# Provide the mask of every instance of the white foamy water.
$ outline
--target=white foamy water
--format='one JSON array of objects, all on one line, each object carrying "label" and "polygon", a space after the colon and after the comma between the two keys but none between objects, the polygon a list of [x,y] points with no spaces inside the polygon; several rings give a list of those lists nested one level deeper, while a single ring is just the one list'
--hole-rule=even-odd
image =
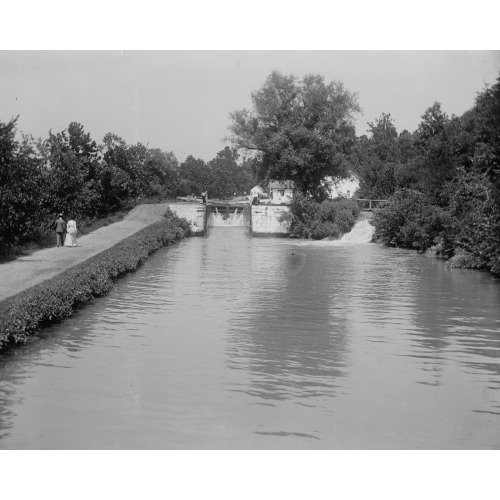
[{"label": "white foamy water", "polygon": [[366,244],[371,242],[373,234],[375,228],[370,224],[368,219],[364,219],[357,222],[353,228],[349,233],[344,234],[342,238],[338,239],[325,238],[321,240],[303,239],[292,240],[294,244],[300,246],[333,247],[357,244]]},{"label": "white foamy water", "polygon": [[360,243],[368,243],[371,241],[373,234],[375,228],[371,225],[368,219],[364,219],[356,223],[351,232],[345,234],[340,240],[341,242]]},{"label": "white foamy water", "polygon": [[224,213],[219,213],[216,207],[216,212],[211,214],[209,224],[211,226],[217,227],[224,226],[243,226],[244,224],[243,212],[238,213],[238,209],[235,208],[233,213],[231,213],[226,219]]}]

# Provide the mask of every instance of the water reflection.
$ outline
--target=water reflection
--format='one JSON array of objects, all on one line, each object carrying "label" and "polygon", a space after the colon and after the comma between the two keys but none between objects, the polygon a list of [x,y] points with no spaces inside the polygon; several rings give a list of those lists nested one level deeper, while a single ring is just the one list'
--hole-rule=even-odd
[{"label": "water reflection", "polygon": [[266,401],[293,399],[298,404],[306,404],[303,399],[335,396],[337,390],[342,390],[336,379],[344,375],[345,365],[344,359],[348,345],[344,311],[346,296],[342,286],[332,289],[328,269],[328,263],[324,258],[324,253],[313,248],[299,248],[293,243],[280,242],[278,251],[261,240],[252,240],[244,257],[251,263],[251,287],[248,291],[248,303],[241,314],[231,317],[227,348],[227,362],[230,369],[249,370],[252,376],[250,385],[245,384],[243,392]]},{"label": "water reflection", "polygon": [[500,334],[500,282],[483,273],[446,270],[441,262],[412,252],[367,245],[249,238],[245,227],[212,228],[209,237],[191,239],[157,253],[136,272],[122,279],[109,295],[86,306],[60,325],[44,331],[43,337],[0,359],[0,448],[313,448],[388,449],[401,448],[500,448]]}]

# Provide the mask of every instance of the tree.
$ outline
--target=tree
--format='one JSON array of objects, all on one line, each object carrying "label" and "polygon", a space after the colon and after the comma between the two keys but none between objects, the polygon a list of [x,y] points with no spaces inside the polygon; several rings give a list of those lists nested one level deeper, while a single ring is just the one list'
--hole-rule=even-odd
[{"label": "tree", "polygon": [[473,109],[477,143],[473,159],[473,163],[476,170],[485,174],[492,184],[493,194],[496,199],[496,202],[500,204],[500,75],[495,84],[479,93],[476,99],[476,103]]},{"label": "tree", "polygon": [[14,246],[30,241],[38,240],[43,237],[44,225],[49,223],[50,217],[44,202],[48,188],[43,159],[38,153],[31,137],[24,136],[20,145],[15,139],[17,117],[6,124],[0,123],[0,255],[8,255]]},{"label": "tree", "polygon": [[179,185],[179,163],[173,152],[166,152],[158,148],[148,148],[145,162],[144,169],[149,181],[148,190],[146,194],[150,196],[172,197],[176,196]]},{"label": "tree", "polygon": [[211,160],[208,164],[210,171],[210,177],[211,181],[208,190],[211,196],[218,198],[227,198],[232,197],[237,190],[237,179],[239,167],[237,163],[238,156],[237,151],[226,146],[223,150],[219,151],[214,159]]},{"label": "tree", "polygon": [[406,135],[399,136],[390,114],[382,113],[382,116],[373,123],[368,123],[371,137],[362,136],[358,139],[352,157],[353,165],[360,178],[360,186],[358,196],[363,197],[381,199],[386,199],[393,194],[398,187],[398,178],[403,178],[404,166],[401,162],[403,157],[404,149],[408,147],[408,139]]},{"label": "tree", "polygon": [[375,123],[368,123],[369,127],[370,127],[369,132],[371,132],[371,143],[374,154],[383,162],[397,162],[399,159],[398,134],[390,114],[382,113],[381,118],[377,119]]},{"label": "tree", "polygon": [[493,194],[493,186],[486,173],[468,172],[463,169],[459,169],[459,174],[453,183],[453,189],[449,209],[453,222],[453,233],[455,249],[460,251],[461,259],[467,255],[473,261],[475,267],[486,267],[496,274],[500,274],[500,205],[496,203]]},{"label": "tree", "polygon": [[179,164],[173,152],[166,152],[158,148],[149,148],[139,143],[131,146],[127,145],[122,138],[111,133],[107,133],[103,140],[102,152],[103,158],[100,179],[102,192],[104,197],[103,201],[109,210],[115,210],[123,207],[133,200],[143,197],[153,197],[162,198],[176,196],[179,189]]},{"label": "tree", "polygon": [[82,125],[72,121],[67,130],[55,134],[49,131],[49,136],[44,145],[48,162],[48,173],[50,180],[50,196],[48,202],[54,212],[62,211],[73,216],[93,218],[99,214],[99,197],[95,189],[98,169],[98,149],[96,143],[91,139],[90,134],[84,132]]},{"label": "tree", "polygon": [[420,189],[427,193],[441,205],[445,205],[449,202],[443,189],[445,184],[453,179],[456,166],[449,132],[450,119],[446,113],[442,111],[440,103],[436,102],[421,115],[422,121],[418,126],[415,136],[416,157],[414,164],[420,180]]},{"label": "tree", "polygon": [[237,148],[253,152],[260,158],[268,179],[291,180],[302,193],[320,197],[324,194],[321,187],[322,181],[326,176],[345,177],[348,169],[347,157],[355,142],[355,131],[353,123],[354,114],[360,111],[357,101],[357,96],[347,91],[341,82],[332,82],[326,85],[321,75],[307,75],[300,81],[292,75],[286,76],[274,70],[269,76],[260,90],[252,93],[253,110],[249,111],[245,109],[231,113],[230,139]]},{"label": "tree", "polygon": [[193,194],[200,195],[200,193],[208,189],[210,182],[210,171],[208,165],[201,159],[196,159],[190,154],[183,163],[180,164],[180,181],[181,185],[180,189],[183,195],[188,195]]}]

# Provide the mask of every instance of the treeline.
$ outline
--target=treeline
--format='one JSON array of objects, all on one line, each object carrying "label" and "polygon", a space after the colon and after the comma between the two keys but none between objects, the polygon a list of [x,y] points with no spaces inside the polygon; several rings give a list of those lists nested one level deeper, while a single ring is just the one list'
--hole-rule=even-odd
[{"label": "treeline", "polygon": [[249,194],[253,186],[258,182],[259,174],[259,163],[254,159],[241,159],[236,149],[227,147],[217,153],[216,157],[208,162],[188,156],[184,162],[180,164],[179,175],[179,192],[189,194],[199,194],[204,191],[208,191],[208,197],[221,199],[230,198],[236,195]]},{"label": "treeline", "polygon": [[437,102],[426,110],[416,131],[398,133],[389,114],[384,114],[374,123],[369,124],[371,136],[358,138],[353,155],[353,167],[360,178],[360,187],[356,195],[361,198],[388,199],[386,209],[376,214],[373,220],[376,240],[385,244],[424,251],[433,246],[442,256],[451,257],[450,265],[458,267],[483,268],[500,275],[500,76],[494,85],[477,94],[474,107],[462,115],[449,117]]},{"label": "treeline", "polygon": [[236,150],[226,147],[209,163],[189,156],[184,163],[179,163],[174,154],[140,144],[129,145],[115,134],[107,133],[101,144],[97,144],[79,123],[72,122],[65,131],[57,133],[49,132],[49,137],[43,141],[23,134],[21,140],[16,140],[17,118],[5,123],[0,122],[0,258],[4,258],[13,252],[16,247],[27,243],[36,242],[42,245],[52,241],[51,225],[57,213],[62,212],[66,216],[76,218],[81,228],[114,213],[132,208],[145,200],[160,201],[191,194],[198,195],[208,189],[209,196],[222,198],[250,191],[255,177],[255,168],[251,161],[240,160]]}]

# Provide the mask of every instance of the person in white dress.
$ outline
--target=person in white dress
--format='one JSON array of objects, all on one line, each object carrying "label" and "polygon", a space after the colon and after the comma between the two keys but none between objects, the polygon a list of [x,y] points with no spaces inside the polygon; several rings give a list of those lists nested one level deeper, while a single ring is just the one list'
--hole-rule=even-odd
[{"label": "person in white dress", "polygon": [[69,247],[76,247],[77,245],[77,241],[76,236],[77,234],[76,221],[72,219],[68,221],[66,231],[66,236],[64,244],[64,246]]}]

